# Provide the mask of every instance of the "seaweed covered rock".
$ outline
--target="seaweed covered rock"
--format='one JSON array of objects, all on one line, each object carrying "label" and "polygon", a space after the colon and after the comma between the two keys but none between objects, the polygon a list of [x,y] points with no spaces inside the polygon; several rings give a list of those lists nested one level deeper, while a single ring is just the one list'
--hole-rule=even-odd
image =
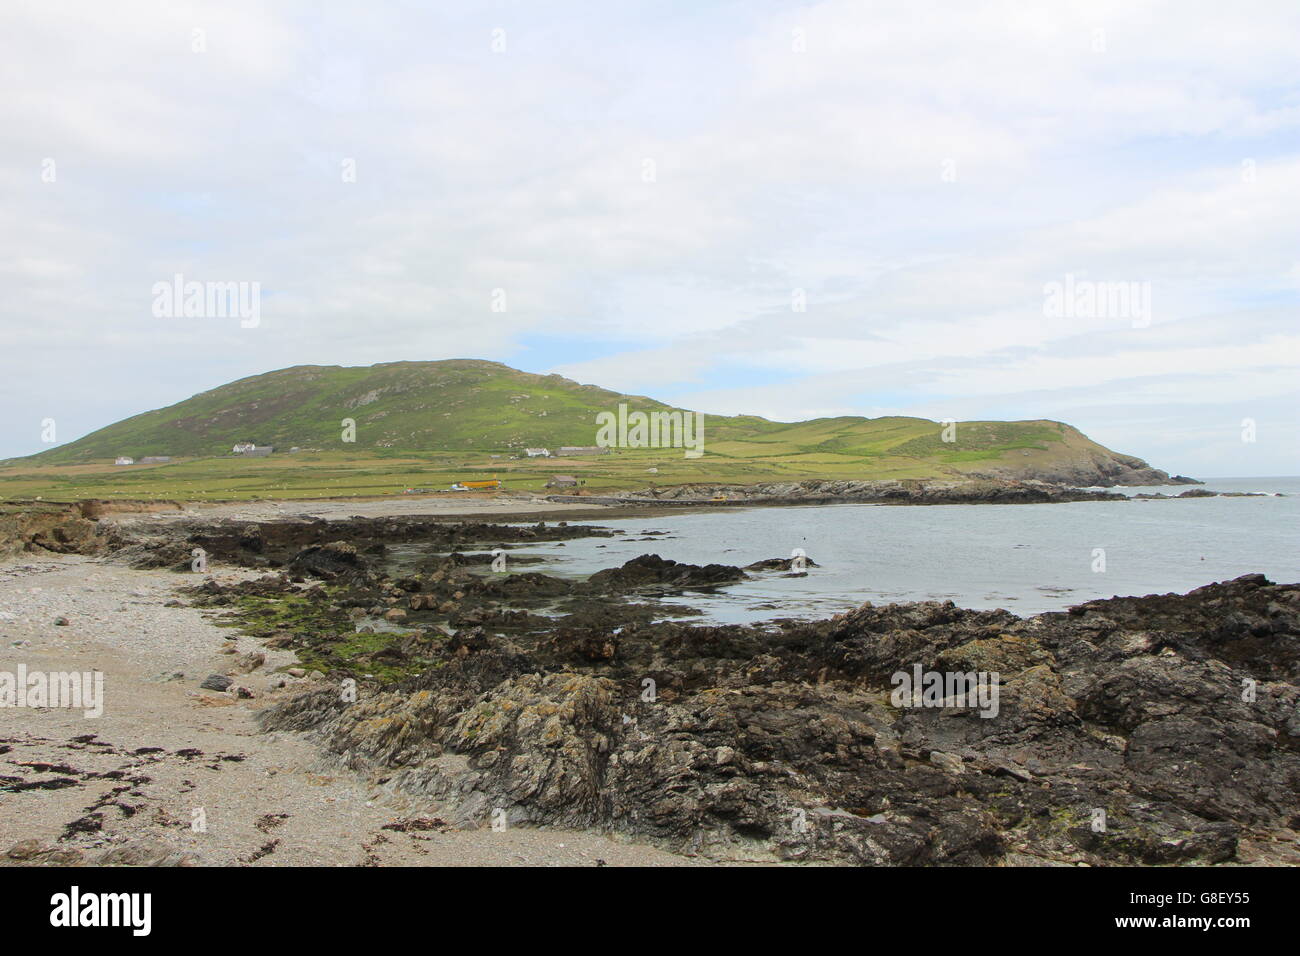
[{"label": "seaweed covered rock", "polygon": [[[697,627],[673,621],[542,625],[504,637],[488,622],[431,643],[432,666],[401,683],[367,683],[357,703],[344,703],[336,690],[318,690],[264,712],[265,726],[315,730],[353,765],[393,769],[392,786],[446,800],[460,826],[482,825],[498,810],[511,822],[614,829],[720,859],[795,859],[878,865],[1024,863],[1214,863],[1236,861],[1243,841],[1284,846],[1300,823],[1299,685],[1300,588],[1251,576],[1184,594],[1115,599],[1023,620],[1003,611],[968,611],[940,601],[863,607],[822,622]],[[898,675],[916,670],[987,676],[995,707],[952,697],[930,707],[892,694]],[[701,580],[693,569],[650,556],[601,575],[617,584]]]}]

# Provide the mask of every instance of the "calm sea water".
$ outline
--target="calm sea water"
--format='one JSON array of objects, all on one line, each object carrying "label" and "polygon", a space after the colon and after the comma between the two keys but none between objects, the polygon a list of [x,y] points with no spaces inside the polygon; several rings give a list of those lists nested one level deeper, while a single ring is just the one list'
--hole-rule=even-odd
[{"label": "calm sea water", "polygon": [[[819,617],[870,602],[949,599],[966,608],[1003,608],[1024,616],[1102,597],[1181,591],[1251,572],[1263,572],[1277,582],[1300,582],[1300,477],[1206,480],[1210,490],[1267,492],[1283,496],[1028,505],[883,506],[853,504],[735,510],[599,522],[628,532],[617,537],[543,544],[514,552],[546,557],[546,563],[525,568],[563,576],[583,576],[648,552],[682,562],[745,565],[764,558],[787,557],[798,547],[819,565],[803,577],[783,577],[780,572],[755,574],[754,579],[707,594],[690,593],[666,599],[703,609],[706,621],[749,622],[779,617]],[[1177,494],[1188,487],[1113,489],[1128,494],[1158,491]],[[1105,571],[1095,571],[1097,549],[1104,550]],[[668,534],[640,541],[646,531]]]}]

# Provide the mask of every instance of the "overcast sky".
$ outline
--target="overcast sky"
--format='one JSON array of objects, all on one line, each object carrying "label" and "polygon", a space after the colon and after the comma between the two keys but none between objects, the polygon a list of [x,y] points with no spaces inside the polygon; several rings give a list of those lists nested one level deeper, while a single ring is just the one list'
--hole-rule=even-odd
[{"label": "overcast sky", "polygon": [[[237,378],[291,365],[480,357],[720,413],[756,413],[781,421],[840,414],[1067,420],[1101,442],[1175,472],[1205,476],[1300,474],[1300,3],[1274,2],[736,3],[113,3],[5,2],[0,15],[0,457],[42,451],[42,419],[54,418],[59,442]],[[249,329],[231,317],[156,317],[152,287],[180,272],[186,280],[260,282],[260,323]],[[1047,290],[1124,282],[1150,315],[1083,308],[1053,315]],[[1256,442],[1241,441],[1245,418],[1255,421]]]}]

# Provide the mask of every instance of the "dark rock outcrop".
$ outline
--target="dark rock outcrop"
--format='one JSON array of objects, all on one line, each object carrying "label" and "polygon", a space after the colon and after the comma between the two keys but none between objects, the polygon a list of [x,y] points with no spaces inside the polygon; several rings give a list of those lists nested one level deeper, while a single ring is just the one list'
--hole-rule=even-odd
[{"label": "dark rock outcrop", "polygon": [[749,504],[824,504],[850,502],[889,504],[1004,504],[1065,502],[1095,500],[1124,500],[1121,494],[1086,490],[1057,482],[990,477],[986,478],[903,480],[822,479],[782,482],[763,482],[747,485],[687,484],[638,492],[619,500],[626,502],[647,501],[726,505]]},{"label": "dark rock outcrop", "polygon": [[624,589],[660,586],[679,588],[703,588],[738,582],[749,577],[740,568],[716,563],[702,566],[682,563],[662,558],[654,553],[632,559],[620,567],[597,572],[589,577],[589,583],[595,586],[616,589]]},{"label": "dark rock outcrop", "polygon": [[[390,576],[376,548],[383,525],[361,521],[183,527],[170,543],[253,567],[279,564],[283,572],[241,582],[204,581],[188,592],[199,607],[228,607],[271,646],[291,648],[328,679],[263,713],[265,727],[312,731],[349,766],[375,771],[394,787],[446,800],[455,826],[479,826],[497,809],[515,823],[613,829],[710,857],[812,860],[884,865],[1033,863],[1148,864],[1267,862],[1295,842],[1300,816],[1300,588],[1249,575],[1189,592],[1095,601],[1025,619],[1002,610],[972,611],[945,601],[863,606],[825,621],[716,626],[680,623],[655,593],[724,586],[746,577],[736,566],[688,566],[647,554],[582,581],[535,573],[495,574],[466,551],[465,535],[411,522],[392,526],[400,534],[435,539],[428,556]],[[988,701],[943,690],[928,707],[923,694],[896,695],[899,674],[985,675]],[[484,525],[470,534],[491,549],[551,529]],[[349,703],[336,684],[345,677],[359,682],[359,699]],[[784,570],[786,558],[756,563],[766,571]]]},{"label": "dark rock outcrop", "polygon": [[0,557],[26,552],[49,552],[67,554],[97,554],[107,550],[112,539],[110,534],[96,521],[84,516],[80,507],[73,505],[43,505],[26,507],[0,513]]},{"label": "dark rock outcrop", "polygon": [[[357,703],[344,703],[335,689],[314,691],[264,713],[265,726],[314,731],[352,766],[384,768],[394,787],[439,797],[455,807],[457,825],[478,825],[498,808],[514,823],[616,829],[717,858],[757,857],[888,865],[1025,863],[1214,863],[1238,860],[1243,839],[1294,838],[1300,806],[1300,585],[1276,585],[1254,575],[1180,594],[1099,601],[1023,620],[1003,611],[970,611],[939,602],[863,607],[823,622],[754,627],[633,622],[621,627],[568,627],[505,637],[482,628],[457,632],[434,667],[397,684],[368,684]],[[893,675],[919,667],[927,671],[997,674],[996,715],[960,700],[938,707],[896,706]],[[639,558],[631,571],[601,572],[615,580],[673,580],[673,568]]]},{"label": "dark rock outcrop", "polygon": [[296,554],[289,563],[289,568],[294,571],[310,574],[327,579],[331,579],[365,570],[365,559],[359,555],[355,546],[345,541],[335,541],[320,545],[311,545]]},{"label": "dark rock outcrop", "polygon": [[[767,571],[793,571],[796,558],[778,558],[764,559],[745,566],[743,570],[756,572]],[[804,567],[809,568],[820,567],[817,563],[810,558],[804,557],[803,562]]]}]

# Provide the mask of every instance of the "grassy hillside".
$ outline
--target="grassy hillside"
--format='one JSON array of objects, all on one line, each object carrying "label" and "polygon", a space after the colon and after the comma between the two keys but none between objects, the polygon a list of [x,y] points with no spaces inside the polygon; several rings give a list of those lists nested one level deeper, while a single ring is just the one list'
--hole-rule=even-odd
[{"label": "grassy hillside", "polygon": [[595,410],[615,407],[620,400],[647,411],[667,409],[663,404],[572,382],[559,376],[541,376],[517,371],[499,363],[471,360],[401,362],[365,367],[299,366],[242,379],[162,409],[137,415],[34,457],[48,462],[82,462],[121,455],[205,456],[227,454],[236,442],[250,441],[284,450],[291,446],[329,450],[343,448],[341,421],[352,418],[357,424],[354,451],[454,449],[508,451],[531,445],[593,444]]},{"label": "grassy hillside", "polygon": [[[1067,425],[1051,421],[958,423],[954,442],[943,442],[940,424],[926,419],[839,417],[784,424],[752,416],[706,416],[704,457],[685,460],[680,449],[619,449],[607,456],[574,459],[514,458],[526,446],[595,445],[598,413],[616,411],[620,403],[645,412],[674,410],[663,403],[485,361],[455,360],[438,362],[403,362],[356,368],[300,366],[240,380],[162,409],[137,415],[62,446],[0,467],[0,497],[233,498],[387,494],[409,487],[442,488],[465,477],[501,477],[514,490],[540,490],[552,474],[575,474],[592,491],[689,482],[740,483],[811,478],[918,478],[969,475],[1039,476],[1085,483],[1147,466],[1139,460],[1110,452]],[[276,446],[276,455],[260,459],[233,458],[230,447],[241,440]],[[118,467],[111,462],[117,456],[171,455],[172,463]],[[343,419],[356,420],[355,443],[343,442]]]}]

